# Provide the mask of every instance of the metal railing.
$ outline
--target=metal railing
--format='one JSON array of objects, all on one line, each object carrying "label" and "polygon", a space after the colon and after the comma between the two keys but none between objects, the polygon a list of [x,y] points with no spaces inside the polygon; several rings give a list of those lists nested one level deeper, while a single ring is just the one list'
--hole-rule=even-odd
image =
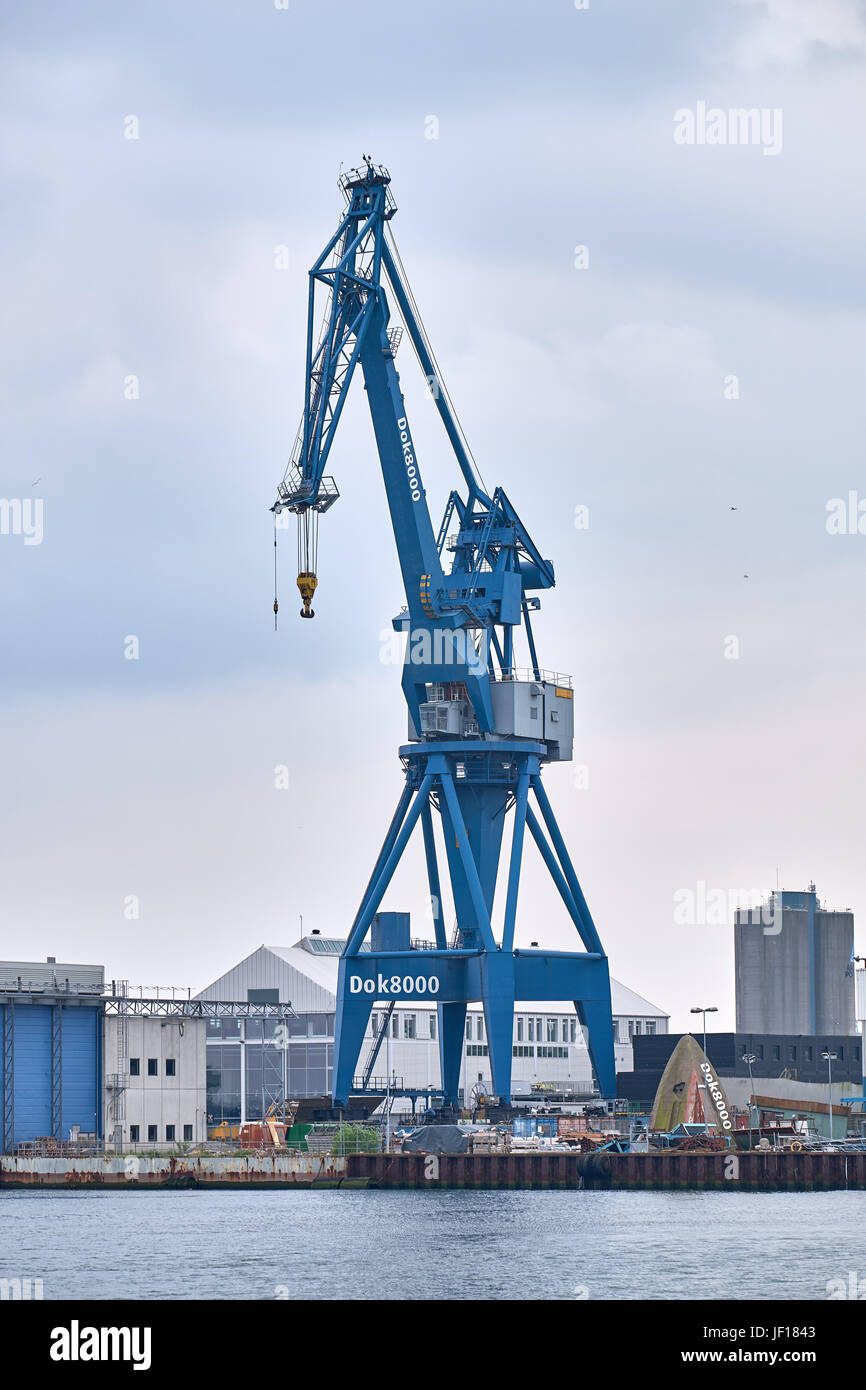
[{"label": "metal railing", "polygon": [[368,1079],[365,1085],[363,1077],[354,1077],[352,1084],[352,1092],[362,1092],[366,1091],[384,1094],[389,1091],[395,1092],[404,1090],[404,1078],[393,1076],[391,1078],[374,1076]]},{"label": "metal railing", "polygon": [[553,684],[570,690],[573,686],[571,675],[546,669],[540,669],[538,675],[530,668],[510,667],[495,675],[496,682],[516,681],[525,682],[531,682],[536,681]]}]

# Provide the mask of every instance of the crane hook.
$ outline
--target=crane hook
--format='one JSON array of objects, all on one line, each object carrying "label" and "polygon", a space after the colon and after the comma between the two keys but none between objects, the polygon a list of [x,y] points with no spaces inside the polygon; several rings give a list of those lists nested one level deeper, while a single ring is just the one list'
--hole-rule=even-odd
[{"label": "crane hook", "polygon": [[314,572],[306,571],[299,573],[297,579],[297,585],[304,605],[300,611],[300,617],[312,619],[315,615],[311,606],[311,602],[317,586],[317,578]]}]

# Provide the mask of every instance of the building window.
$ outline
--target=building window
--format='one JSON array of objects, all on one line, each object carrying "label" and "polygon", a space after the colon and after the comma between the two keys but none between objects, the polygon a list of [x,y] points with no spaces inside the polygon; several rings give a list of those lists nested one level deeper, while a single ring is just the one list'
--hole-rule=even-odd
[{"label": "building window", "polygon": [[147,1071],[148,1076],[158,1076],[158,1058],[148,1058]]},{"label": "building window", "polygon": [[483,1015],[478,1015],[476,1023],[476,1037],[478,1041],[482,1041],[484,1038],[484,1020]]},{"label": "building window", "polygon": [[536,1017],[536,1039],[541,1042],[542,1036],[542,1020],[540,1017]]},{"label": "building window", "polygon": [[169,1058],[165,1060],[165,1075],[173,1077],[176,1075],[175,1062],[175,1058]]},{"label": "building window", "polygon": [[193,1138],[193,1127],[190,1123],[183,1126],[183,1135],[184,1141],[191,1141]]},{"label": "building window", "polygon": [[570,1041],[572,1044],[576,1042],[576,1019],[572,1018],[570,1021]]},{"label": "building window", "polygon": [[757,1045],[755,1048],[755,1053],[757,1060],[764,1060],[764,1049],[763,1045]]},{"label": "building window", "polygon": [[535,1040],[534,1023],[534,1019],[532,1018],[527,1019],[528,1037],[528,1041],[532,1042]]},{"label": "building window", "polygon": [[620,1036],[619,1020],[616,1018],[613,1019],[613,1040],[615,1044],[619,1042]]},{"label": "building window", "polygon": [[130,1125],[130,1142],[134,1143],[139,1141],[139,1125]]},{"label": "building window", "polygon": [[654,1021],[649,1021],[649,1019],[646,1023],[646,1036],[654,1036],[656,1032],[656,1025]]},{"label": "building window", "polygon": [[404,1039],[414,1039],[416,1036],[416,1016],[413,1014],[404,1014]]},{"label": "building window", "polygon": [[471,1039],[472,1035],[472,1020],[471,1016],[467,1016],[466,1023],[466,1030],[465,1035],[467,1040]]},{"label": "building window", "polygon": [[167,1125],[165,1137],[166,1141],[173,1142],[175,1139],[175,1125]]},{"label": "building window", "polygon": [[399,1038],[398,1029],[399,1019],[396,1012],[392,1015],[392,1025],[391,1034],[392,1038]]},{"label": "building window", "polygon": [[838,1050],[838,1058],[840,1061],[844,1060],[844,1046],[839,1045]]},{"label": "building window", "polygon": [[773,1060],[781,1060],[781,1045],[773,1045]]},{"label": "building window", "polygon": [[[206,1023],[206,1033],[208,1042],[223,1039],[239,1039],[241,1031],[241,1019],[225,1017],[208,1019]],[[291,1035],[292,1025],[297,1021],[291,1017],[287,1022]]]},{"label": "building window", "polygon": [[149,1125],[147,1128],[148,1132],[147,1135],[148,1141],[155,1142],[157,1139],[157,1125]]},{"label": "building window", "polygon": [[[220,1044],[208,1043],[206,1072],[208,1124],[218,1124],[224,1121],[236,1122],[240,1120],[241,1068],[242,1048],[236,1043]],[[227,1020],[208,1020],[219,1023]]]},{"label": "building window", "polygon": [[557,1039],[557,1020],[554,1018],[548,1018],[546,1021],[546,1036],[548,1042],[555,1042]]},{"label": "building window", "polygon": [[130,1076],[140,1076],[140,1059],[137,1057],[131,1057],[129,1060],[129,1072]]},{"label": "building window", "polygon": [[524,1021],[522,1017],[519,1017],[516,1022],[516,1036],[518,1042],[522,1042],[524,1037]]},{"label": "building window", "polygon": [[635,1036],[641,1036],[642,1026],[641,1020],[635,1020],[634,1031]]},{"label": "building window", "polygon": [[437,1036],[437,1016],[436,1013],[429,1015],[429,1036],[431,1040],[436,1040]]},{"label": "building window", "polygon": [[813,1059],[813,1051],[812,1046],[808,1045],[804,1047],[804,1060],[811,1062]]}]

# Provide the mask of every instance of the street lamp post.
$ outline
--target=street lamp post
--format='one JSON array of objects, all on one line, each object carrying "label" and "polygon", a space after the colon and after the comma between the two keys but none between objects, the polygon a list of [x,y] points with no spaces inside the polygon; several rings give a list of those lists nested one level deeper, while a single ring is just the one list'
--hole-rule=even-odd
[{"label": "street lamp post", "polygon": [[749,1148],[752,1149],[752,1132],[755,1107],[754,1082],[753,1080],[752,1065],[756,1059],[755,1054],[749,1053],[744,1053],[741,1059],[747,1063],[749,1073],[750,1085],[749,1137]]},{"label": "street lamp post", "polygon": [[391,1132],[391,1066],[390,1057],[391,1023],[386,1013],[385,1017],[386,1039],[386,1123],[386,1136],[385,1153],[390,1154]]},{"label": "street lamp post", "polygon": [[[703,1015],[703,1057],[705,1065],[708,1064],[706,1041],[707,1034],[706,1023],[706,1014],[719,1011],[716,1006],[711,1006],[703,1007],[697,1006],[691,1008],[690,1012],[694,1014],[699,1013]],[[704,1123],[708,1124],[709,1107],[707,1101],[707,1096],[708,1092],[706,1082],[706,1074],[704,1080]]]},{"label": "street lamp post", "polygon": [[827,1048],[822,1051],[821,1055],[823,1059],[827,1060],[828,1066],[828,1097],[829,1119],[829,1136],[831,1143],[833,1139],[833,1118],[832,1095],[832,1060],[836,1060],[838,1054]]}]

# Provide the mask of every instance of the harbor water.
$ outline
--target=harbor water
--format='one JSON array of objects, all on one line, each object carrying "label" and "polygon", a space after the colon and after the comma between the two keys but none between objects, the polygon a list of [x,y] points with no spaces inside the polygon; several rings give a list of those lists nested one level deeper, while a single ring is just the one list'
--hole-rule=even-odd
[{"label": "harbor water", "polygon": [[824,1300],[856,1278],[866,1290],[866,1192],[787,1193],[448,1190],[198,1191],[11,1190],[0,1193],[0,1278],[40,1280],[43,1299],[229,1299],[540,1300],[687,1299]]}]

